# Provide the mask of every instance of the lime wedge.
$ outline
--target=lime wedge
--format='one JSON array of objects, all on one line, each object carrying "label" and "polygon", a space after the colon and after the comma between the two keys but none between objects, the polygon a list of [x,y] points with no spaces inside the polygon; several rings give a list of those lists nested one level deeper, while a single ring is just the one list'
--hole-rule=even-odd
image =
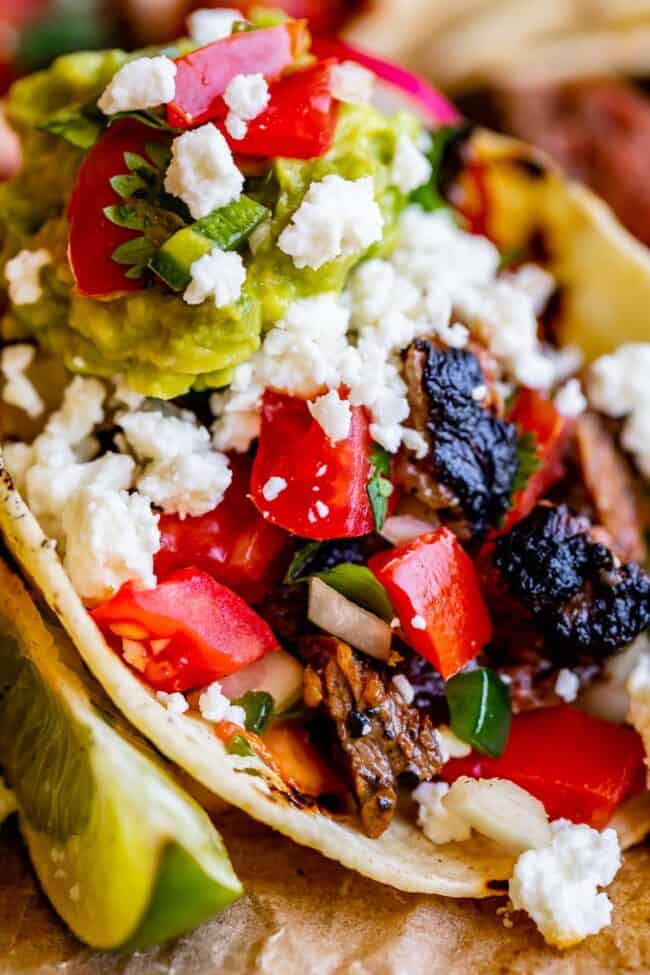
[{"label": "lime wedge", "polygon": [[60,915],[80,939],[98,949],[139,949],[172,938],[201,924],[241,895],[242,890],[220,837],[204,812],[171,778],[161,761],[119,717],[99,687],[91,680],[64,632],[44,622],[19,581],[0,560],[0,763],[16,798],[21,828],[42,887]]}]

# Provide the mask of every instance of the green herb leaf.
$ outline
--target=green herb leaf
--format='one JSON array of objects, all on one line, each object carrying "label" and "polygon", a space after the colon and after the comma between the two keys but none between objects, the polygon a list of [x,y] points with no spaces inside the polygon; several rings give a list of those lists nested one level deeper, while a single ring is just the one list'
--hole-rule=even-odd
[{"label": "green herb leaf", "polygon": [[254,750],[247,740],[243,735],[235,734],[228,742],[226,749],[227,753],[247,757],[254,757],[256,754]]},{"label": "green herb leaf", "polygon": [[233,704],[242,707],[246,714],[246,730],[259,734],[263,733],[273,713],[275,703],[272,695],[265,691],[247,691],[243,696],[232,701]]},{"label": "green herb leaf", "polygon": [[123,119],[132,119],[155,130],[172,132],[176,130],[169,126],[164,117],[155,114],[155,113],[142,110],[131,110],[116,113],[110,117],[109,126]]},{"label": "green herb leaf", "polygon": [[106,206],[103,210],[105,216],[115,225],[129,229],[138,230],[142,230],[146,229],[148,222],[144,213],[133,205],[125,204]]},{"label": "green herb leaf", "polygon": [[316,573],[317,577],[347,598],[383,619],[388,621],[394,618],[395,612],[385,589],[367,566],[345,563],[341,563],[331,569]]},{"label": "green herb leaf", "polygon": [[138,192],[147,189],[147,184],[139,175],[134,173],[129,175],[125,174],[118,175],[111,177],[110,184],[112,188],[121,198],[126,199],[132,198]]},{"label": "green herb leaf", "polygon": [[440,184],[441,171],[445,153],[449,145],[461,130],[455,126],[443,126],[430,132],[432,143],[426,155],[432,167],[431,176],[429,182],[417,188],[410,196],[410,201],[420,206],[423,210],[430,212],[447,206],[448,204],[441,191]]},{"label": "green herb leaf", "polygon": [[312,562],[323,543],[315,541],[307,544],[296,553],[285,575],[283,582],[286,584],[292,584],[303,580],[309,576],[307,569],[308,565]]},{"label": "green herb leaf", "polygon": [[146,265],[135,265],[125,272],[125,277],[132,279],[139,279],[144,273],[146,269]]},{"label": "green herb leaf", "polygon": [[128,241],[117,248],[111,255],[113,260],[120,264],[124,264],[145,265],[151,258],[155,251],[155,246],[148,238],[141,236]]},{"label": "green herb leaf", "polygon": [[154,164],[160,170],[165,170],[167,167],[171,158],[171,150],[169,146],[163,143],[154,141],[150,141],[145,144],[147,154]]},{"label": "green herb leaf", "polygon": [[144,157],[137,153],[126,151],[124,154],[124,161],[127,167],[131,172],[144,173],[149,173],[155,175],[156,172],[154,167]]},{"label": "green herb leaf", "polygon": [[394,489],[390,479],[391,467],[391,455],[383,448],[374,443],[370,456],[371,474],[367,487],[367,491],[371,506],[376,531],[382,531],[388,507],[388,500]]},{"label": "green herb leaf", "polygon": [[531,476],[539,469],[541,462],[538,453],[538,442],[536,434],[532,430],[518,436],[517,451],[518,466],[512,485],[512,497],[525,488]]},{"label": "green herb leaf", "polygon": [[104,127],[100,120],[88,117],[82,110],[73,110],[65,109],[54,114],[46,121],[39,126],[43,130],[60,137],[76,147],[86,150],[92,147],[97,141]]}]

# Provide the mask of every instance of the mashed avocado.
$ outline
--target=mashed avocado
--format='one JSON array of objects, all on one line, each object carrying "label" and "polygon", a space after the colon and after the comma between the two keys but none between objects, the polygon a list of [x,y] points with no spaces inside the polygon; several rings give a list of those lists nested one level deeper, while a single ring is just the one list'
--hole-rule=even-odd
[{"label": "mashed avocado", "polygon": [[[0,268],[22,248],[46,248],[54,258],[41,274],[43,296],[33,304],[9,307],[1,323],[4,338],[33,336],[75,372],[104,376],[124,373],[133,388],[150,396],[175,397],[192,388],[215,387],[227,383],[233,368],[255,352],[263,330],[281,317],[294,299],[328,291],[341,292],[350,269],[366,254],[339,258],[317,270],[295,268],[293,261],[276,247],[276,240],[300,204],[311,182],[333,173],[351,180],[371,175],[384,219],[384,238],[371,252],[384,253],[392,247],[397,217],[407,200],[388,180],[397,140],[402,131],[416,136],[419,125],[405,114],[388,118],[368,106],[342,105],[334,143],[326,154],[312,161],[276,158],[266,174],[247,181],[245,192],[268,207],[272,214],[270,233],[254,255],[246,245],[247,280],[238,303],[219,310],[210,300],[193,307],[158,284],[116,299],[99,301],[73,293],[73,281],[67,258],[66,208],[84,152],[96,139],[92,119],[78,121],[81,107],[94,103],[110,78],[128,57],[121,51],[100,53],[84,53],[61,58],[49,69],[18,82],[9,95],[8,116],[21,135],[25,165],[18,177],[0,188]],[[64,130],[66,138],[51,132]]]}]

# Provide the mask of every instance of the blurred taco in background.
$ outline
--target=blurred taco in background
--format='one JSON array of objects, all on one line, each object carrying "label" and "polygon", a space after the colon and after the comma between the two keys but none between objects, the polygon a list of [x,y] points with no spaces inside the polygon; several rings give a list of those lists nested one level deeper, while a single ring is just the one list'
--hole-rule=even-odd
[{"label": "blurred taco in background", "polygon": [[[368,876],[406,891],[480,897],[509,890],[514,909],[527,909],[548,941],[564,948],[607,924],[612,906],[602,893],[620,865],[620,847],[642,839],[648,825],[644,742],[627,722],[626,676],[634,670],[635,722],[647,733],[643,693],[650,582],[645,570],[643,479],[648,477],[646,308],[650,295],[650,257],[594,196],[566,179],[536,150],[463,123],[451,105],[414,75],[337,42],[311,42],[303,21],[211,11],[189,20],[190,34],[162,52],[73,54],[13,86],[7,110],[23,141],[23,169],[0,193],[6,310],[2,321],[4,390],[0,522],[8,550],[45,600],[116,707],[164,755],[206,788],[276,829]],[[388,98],[419,110],[388,114],[374,103]]]}]

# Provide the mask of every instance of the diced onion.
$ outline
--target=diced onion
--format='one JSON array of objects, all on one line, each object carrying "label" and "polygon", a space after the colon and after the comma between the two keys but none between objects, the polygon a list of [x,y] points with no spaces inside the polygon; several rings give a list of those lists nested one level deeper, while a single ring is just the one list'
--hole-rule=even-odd
[{"label": "diced onion", "polygon": [[437,526],[432,523],[408,514],[394,515],[386,519],[380,534],[393,545],[407,544],[417,538],[434,530]]},{"label": "diced onion", "polygon": [[221,683],[223,693],[231,700],[236,700],[249,691],[266,691],[274,697],[275,713],[281,713],[289,709],[302,699],[303,681],[303,665],[283,649],[265,654],[261,659],[223,679]]},{"label": "diced onion", "polygon": [[577,706],[594,716],[615,723],[625,723],[628,719],[630,701],[626,686],[628,678],[642,654],[650,649],[649,638],[642,633],[629,647],[608,659],[605,664],[602,675],[581,692],[576,702]]},{"label": "diced onion", "polygon": [[516,853],[532,848],[540,848],[550,844],[551,834],[547,815],[541,802],[519,786],[505,779],[475,779],[461,776],[453,784],[449,792],[444,798],[444,803],[450,810],[464,819],[478,832],[492,839],[509,851]]},{"label": "diced onion", "polygon": [[390,626],[378,617],[352,602],[317,577],[312,577],[309,581],[309,593],[308,616],[309,620],[324,631],[342,640],[356,649],[385,662],[391,653],[392,632]]}]

